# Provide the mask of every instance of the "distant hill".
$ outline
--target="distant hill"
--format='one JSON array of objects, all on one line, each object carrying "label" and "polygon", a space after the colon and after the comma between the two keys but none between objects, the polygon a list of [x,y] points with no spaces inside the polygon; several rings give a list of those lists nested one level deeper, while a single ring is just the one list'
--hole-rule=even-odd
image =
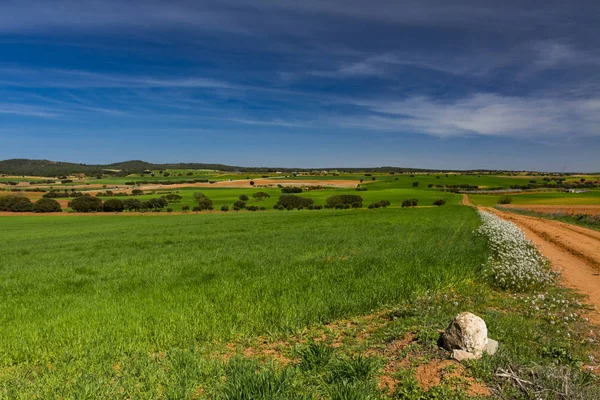
[{"label": "distant hill", "polygon": [[120,171],[118,175],[126,175],[134,173],[141,173],[147,170],[182,169],[206,169],[230,172],[295,172],[303,172],[317,170],[336,170],[342,172],[394,172],[398,173],[405,172],[496,172],[487,170],[468,171],[448,170],[444,171],[427,169],[392,167],[391,166],[370,168],[288,168],[266,167],[250,167],[232,166],[220,164],[190,163],[180,163],[158,164],[137,160],[126,161],[109,164],[82,164],[44,160],[19,159],[0,160],[0,174],[19,176],[34,176],[53,177],[83,173],[89,176],[110,172]]}]

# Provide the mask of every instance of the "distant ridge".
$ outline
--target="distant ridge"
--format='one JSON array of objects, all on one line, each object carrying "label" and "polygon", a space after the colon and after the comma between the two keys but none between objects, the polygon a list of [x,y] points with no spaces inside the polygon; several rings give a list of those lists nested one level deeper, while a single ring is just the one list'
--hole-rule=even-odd
[{"label": "distant ridge", "polygon": [[504,172],[506,171],[480,170],[448,170],[394,167],[389,166],[365,168],[282,168],[274,167],[247,167],[205,163],[171,163],[159,164],[138,160],[132,160],[108,164],[83,164],[45,160],[21,159],[9,159],[0,161],[0,174],[19,176],[38,176],[51,177],[81,173],[88,175],[97,175],[109,170],[119,170],[124,175],[135,173],[141,173],[147,170],[182,169],[206,169],[230,172],[292,172],[296,171],[303,172],[317,170],[336,170],[342,172],[463,172]]}]

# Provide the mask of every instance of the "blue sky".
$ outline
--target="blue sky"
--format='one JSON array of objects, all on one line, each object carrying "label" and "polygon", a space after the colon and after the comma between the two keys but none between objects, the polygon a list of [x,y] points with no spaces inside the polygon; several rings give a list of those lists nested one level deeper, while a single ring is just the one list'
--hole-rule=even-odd
[{"label": "blue sky", "polygon": [[168,1],[4,0],[0,2],[0,159],[23,157],[92,163],[139,159],[156,162],[214,162],[249,166],[320,167],[401,166],[431,168],[486,168],[567,171],[600,171],[600,4],[596,1],[506,1],[268,0]]}]

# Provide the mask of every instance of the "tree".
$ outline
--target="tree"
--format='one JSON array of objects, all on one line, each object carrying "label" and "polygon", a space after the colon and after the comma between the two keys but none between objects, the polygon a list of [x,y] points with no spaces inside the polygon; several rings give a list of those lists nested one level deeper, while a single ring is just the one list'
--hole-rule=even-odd
[{"label": "tree", "polygon": [[110,199],[103,203],[103,210],[106,212],[121,212],[124,210],[124,206],[123,202],[119,199]]},{"label": "tree", "polygon": [[265,198],[269,198],[271,197],[268,193],[264,192],[257,192],[255,193],[251,196],[259,201],[263,201]]},{"label": "tree", "polygon": [[208,198],[207,196],[200,192],[195,192],[193,195],[195,202],[198,202],[203,199]]},{"label": "tree", "polygon": [[225,212],[229,211],[229,209],[228,205],[224,205],[221,207],[221,211]]},{"label": "tree", "polygon": [[136,199],[127,199],[123,201],[123,206],[125,210],[130,211],[139,211],[142,207],[142,203],[140,200]]},{"label": "tree", "polygon": [[40,198],[33,206],[33,212],[40,213],[59,212],[63,211],[60,205],[56,200],[48,198]]},{"label": "tree", "polygon": [[27,212],[32,211],[33,205],[30,200],[26,197],[14,195],[9,195],[11,196],[0,197],[0,211],[21,212]]},{"label": "tree", "polygon": [[362,207],[363,199],[361,196],[355,195],[335,195],[327,198],[326,203],[326,208],[343,208],[347,205],[356,208]]},{"label": "tree", "polygon": [[289,210],[296,208],[301,208],[308,207],[314,204],[314,200],[311,198],[307,198],[294,195],[281,195],[276,205],[276,206],[280,206]]},{"label": "tree", "polygon": [[71,207],[74,211],[79,212],[84,212],[82,213],[101,211],[103,210],[103,203],[101,199],[97,197],[93,197],[87,194],[74,199],[69,202],[69,207]]},{"label": "tree", "polygon": [[200,211],[205,210],[213,210],[213,204],[212,200],[207,197],[205,197],[198,201],[198,207],[197,207]]},{"label": "tree", "polygon": [[246,207],[246,202],[242,200],[238,200],[234,203],[233,207],[235,211],[236,207],[238,209],[245,209]]},{"label": "tree", "polygon": [[145,194],[144,193],[144,191],[139,189],[135,189],[133,190],[132,191],[132,195],[136,196],[141,195]]},{"label": "tree", "polygon": [[244,194],[243,194],[239,196],[239,200],[241,200],[245,202],[249,200],[248,196]]},{"label": "tree", "polygon": [[181,195],[170,193],[172,194],[166,194],[168,195],[164,196],[167,201],[171,203],[176,203],[182,200],[182,196],[179,196]]},{"label": "tree", "polygon": [[249,182],[251,186],[254,186],[255,182],[253,181],[251,181]]},{"label": "tree", "polygon": [[403,201],[401,206],[404,207],[416,207],[418,204],[418,199],[411,199]]},{"label": "tree", "polygon": [[418,187],[419,186],[419,182],[417,181],[415,182],[413,182],[412,186],[414,187]]},{"label": "tree", "polygon": [[434,205],[438,206],[442,206],[446,204],[446,201],[443,199],[438,199],[434,201],[433,204]]}]

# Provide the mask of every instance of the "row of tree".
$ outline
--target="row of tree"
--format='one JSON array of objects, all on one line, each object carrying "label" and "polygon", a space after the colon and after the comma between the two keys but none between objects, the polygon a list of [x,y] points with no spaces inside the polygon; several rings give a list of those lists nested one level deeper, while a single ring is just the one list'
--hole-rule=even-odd
[{"label": "row of tree", "polygon": [[0,197],[0,211],[11,212],[34,212],[38,213],[61,212],[61,206],[56,200],[47,198],[42,198],[33,203],[29,198],[22,196],[11,195],[9,196]]}]

